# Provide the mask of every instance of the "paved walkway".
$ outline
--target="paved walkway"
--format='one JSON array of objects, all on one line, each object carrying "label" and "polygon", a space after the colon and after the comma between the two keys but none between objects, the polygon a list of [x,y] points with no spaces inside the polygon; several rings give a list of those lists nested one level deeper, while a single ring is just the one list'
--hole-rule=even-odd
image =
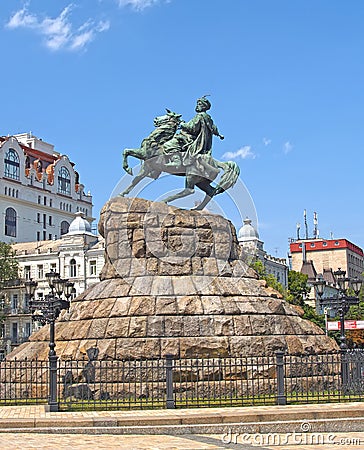
[{"label": "paved walkway", "polygon": [[0,407],[0,449],[64,449],[67,445],[71,449],[89,449],[158,450],[173,449],[182,450],[237,449],[274,449],[278,450],[301,449],[364,449],[364,403],[344,403],[340,404],[300,405],[260,407],[171,410],[122,411],[47,412],[44,406]]},{"label": "paved walkway", "polygon": [[[347,433],[312,435],[305,435],[300,438],[296,437],[290,437],[284,434],[276,435],[246,435],[238,437],[229,443],[225,435],[192,435],[180,436],[158,435],[149,436],[143,435],[96,435],[92,436],[81,434],[47,434],[13,433],[0,434],[0,449],[5,450],[17,450],[40,449],[63,450],[67,447],[71,450],[85,449],[160,450],[211,450],[216,449],[247,450],[251,449],[258,450],[288,450],[292,449],[301,450],[343,449],[347,450],[364,449],[364,432],[362,433],[351,433],[349,437]],[[318,446],[317,441],[323,444]]]}]

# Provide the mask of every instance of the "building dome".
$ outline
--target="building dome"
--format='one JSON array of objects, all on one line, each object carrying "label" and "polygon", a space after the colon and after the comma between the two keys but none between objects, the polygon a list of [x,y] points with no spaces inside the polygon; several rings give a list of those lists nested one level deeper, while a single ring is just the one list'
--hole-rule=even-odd
[{"label": "building dome", "polygon": [[238,240],[241,241],[259,239],[259,235],[257,231],[251,224],[251,219],[247,218],[243,221],[245,223],[244,224],[240,229],[238,232]]},{"label": "building dome", "polygon": [[83,218],[83,213],[81,212],[77,212],[75,218],[71,223],[69,227],[68,235],[71,234],[78,234],[91,233],[91,226],[89,222]]}]

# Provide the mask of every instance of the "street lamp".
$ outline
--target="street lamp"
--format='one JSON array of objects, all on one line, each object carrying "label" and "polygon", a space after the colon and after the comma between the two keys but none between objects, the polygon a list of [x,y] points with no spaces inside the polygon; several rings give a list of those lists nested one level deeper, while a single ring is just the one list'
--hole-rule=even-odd
[{"label": "street lamp", "polygon": [[[29,299],[29,306],[32,313],[32,319],[39,322],[43,325],[50,324],[49,351],[48,357],[49,359],[49,397],[48,402],[50,411],[58,411],[57,392],[57,362],[58,358],[55,349],[55,321],[63,309],[68,309],[70,305],[69,299],[73,292],[74,283],[72,283],[67,280],[61,279],[58,273],[51,271],[45,275],[48,281],[49,286],[51,290],[49,294],[46,295],[44,300],[34,300],[35,290],[37,286],[37,282],[30,280],[25,282],[25,287],[26,293]],[[62,294],[66,296],[66,300],[61,298]]]},{"label": "street lamp", "polygon": [[[345,351],[347,348],[345,332],[345,316],[351,305],[358,304],[359,300],[358,296],[362,285],[362,280],[356,279],[345,278],[346,272],[340,268],[337,271],[333,272],[336,280],[338,292],[336,296],[322,298],[326,283],[321,274],[316,279],[314,285],[316,293],[319,298],[320,304],[325,307],[330,307],[335,309],[338,311],[340,318],[340,348]],[[349,287],[355,292],[355,296],[349,294]]]}]

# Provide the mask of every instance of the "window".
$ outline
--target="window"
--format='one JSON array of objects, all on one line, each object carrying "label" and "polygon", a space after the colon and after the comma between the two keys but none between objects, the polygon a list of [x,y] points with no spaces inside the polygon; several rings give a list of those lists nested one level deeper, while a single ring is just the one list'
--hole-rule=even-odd
[{"label": "window", "polygon": [[25,324],[25,329],[24,333],[25,333],[24,337],[28,338],[30,336],[31,332],[31,324],[32,323],[28,322],[26,323]]},{"label": "window", "polygon": [[7,236],[16,237],[17,233],[17,218],[16,211],[12,208],[7,208],[5,214],[5,235]]},{"label": "window", "polygon": [[11,299],[11,304],[12,314],[17,314],[18,310],[18,294],[12,294]]},{"label": "window", "polygon": [[77,268],[75,259],[71,259],[70,261],[69,276],[72,277],[76,277],[77,273]]},{"label": "window", "polygon": [[48,197],[44,196],[43,203],[46,207],[47,204],[47,198]]},{"label": "window", "polygon": [[327,246],[327,242],[323,242],[323,246]]},{"label": "window", "polygon": [[43,239],[44,241],[48,238],[46,237],[47,235],[46,231],[43,231]]},{"label": "window", "polygon": [[70,174],[67,168],[63,166],[62,166],[59,171],[58,176],[58,192],[62,194],[69,195],[71,194]]},{"label": "window", "polygon": [[68,233],[69,227],[69,223],[66,221],[62,221],[61,224],[60,234],[63,235],[67,233]]},{"label": "window", "polygon": [[40,213],[37,213],[37,223],[40,223],[41,219],[40,221]]},{"label": "window", "polygon": [[18,323],[12,323],[12,334],[11,339],[13,343],[14,341],[14,343],[18,342]]},{"label": "window", "polygon": [[20,168],[19,161],[19,157],[16,151],[12,149],[9,149],[5,156],[4,160],[5,164],[4,176],[15,180],[19,180]]},{"label": "window", "polygon": [[48,236],[48,239],[51,240],[52,240],[52,236],[51,232]]},{"label": "window", "polygon": [[90,275],[96,275],[96,270],[97,266],[96,264],[96,260],[91,260],[89,263],[89,269]]},{"label": "window", "polygon": [[52,216],[49,216],[48,223],[51,227],[52,225]]},{"label": "window", "polygon": [[44,272],[43,265],[38,265],[37,268],[37,278],[39,279],[43,279],[44,277]]},{"label": "window", "polygon": [[41,196],[38,196],[38,204],[41,204]]},{"label": "window", "polygon": [[52,207],[52,199],[49,199],[49,206]]},{"label": "window", "polygon": [[57,272],[57,264],[55,263],[51,263],[50,266],[50,271]]},{"label": "window", "polygon": [[24,277],[26,280],[30,280],[31,278],[31,266],[24,266]]},{"label": "window", "polygon": [[7,187],[5,187],[5,195],[7,195]]},{"label": "window", "polygon": [[43,228],[46,228],[47,222],[46,218],[46,214],[43,214]]},{"label": "window", "polygon": [[40,233],[41,232],[37,231],[37,241],[40,241]]}]

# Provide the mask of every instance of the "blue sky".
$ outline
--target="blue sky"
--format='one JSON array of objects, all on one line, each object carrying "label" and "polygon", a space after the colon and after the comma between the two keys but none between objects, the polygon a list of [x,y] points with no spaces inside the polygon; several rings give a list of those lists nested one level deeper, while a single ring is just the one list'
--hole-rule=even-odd
[{"label": "blue sky", "polygon": [[[1,99],[0,135],[6,135],[29,131],[55,146],[56,151],[68,154],[81,175],[81,181],[94,197],[94,216],[98,218],[100,209],[110,196],[122,176],[121,153],[124,147],[136,147],[153,129],[153,118],[164,113],[166,107],[182,114],[185,121],[193,117],[196,98],[209,93],[212,106],[210,113],[226,140],[214,139],[213,154],[219,160],[234,159],[240,166],[242,179],[256,208],[260,236],[272,255],[286,256],[289,237],[296,235],[296,222],[303,222],[303,210],[307,209],[308,222],[311,231],[313,212],[317,210],[321,237],[345,237],[364,248],[363,178],[364,32],[363,26],[364,4],[361,0],[344,1],[332,0],[82,0],[78,1],[2,0],[0,5]],[[252,215],[251,204],[237,214],[227,194],[222,194],[215,200],[237,227],[245,215]],[[182,180],[163,179],[149,184],[146,196],[159,198],[166,189],[182,188]]]}]

